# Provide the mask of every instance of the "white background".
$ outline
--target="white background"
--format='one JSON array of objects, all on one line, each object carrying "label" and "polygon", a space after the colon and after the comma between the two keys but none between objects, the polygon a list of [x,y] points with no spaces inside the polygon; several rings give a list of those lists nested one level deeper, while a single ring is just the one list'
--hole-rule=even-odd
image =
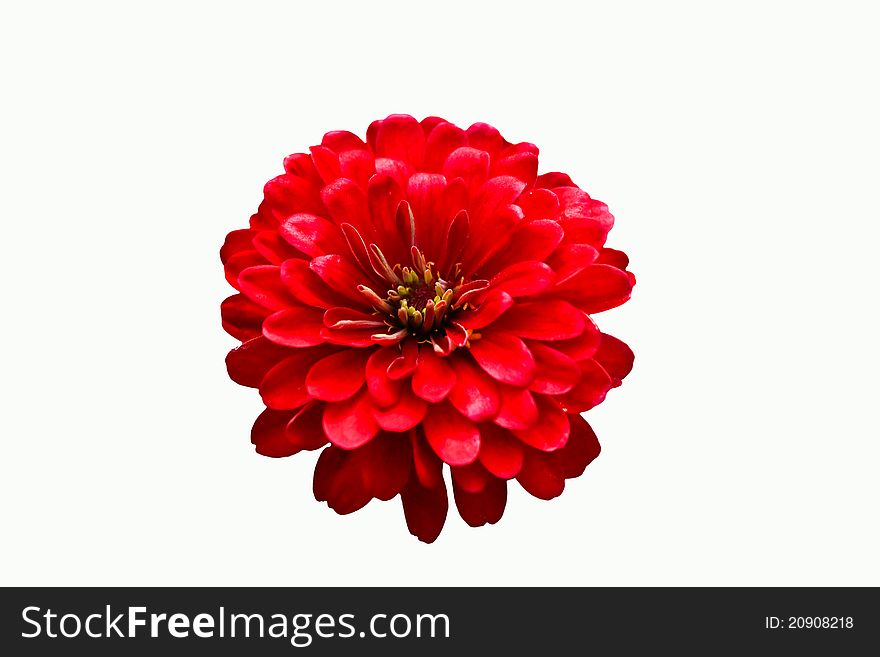
[{"label": "white background", "polygon": [[[311,2],[307,3],[4,3],[0,17],[2,216],[2,411],[0,584],[200,585],[879,585],[878,291],[878,176],[877,17],[869,3],[562,3]],[[218,303],[229,294],[217,253],[227,231],[244,225],[285,155],[317,143],[330,128],[363,132],[370,121],[394,112],[442,116],[461,125],[490,121],[511,141],[529,140],[541,147],[541,171],[564,170],[594,196],[609,203],[618,221],[608,244],[627,250],[639,280],[631,303],[596,318],[604,329],[626,340],[638,354],[634,373],[588,416],[603,443],[603,455],[554,502],[535,501],[516,486],[499,525],[471,530],[452,512],[440,540],[427,547],[407,534],[398,499],[341,518],[311,497],[312,454],[274,461],[253,453],[248,430],[260,407],[257,393],[228,381],[223,357],[236,342],[220,329]]]}]

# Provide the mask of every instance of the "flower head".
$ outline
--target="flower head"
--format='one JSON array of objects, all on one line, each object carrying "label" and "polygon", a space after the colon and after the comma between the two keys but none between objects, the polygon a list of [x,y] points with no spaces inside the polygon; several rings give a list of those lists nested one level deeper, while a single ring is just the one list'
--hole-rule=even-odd
[{"label": "flower head", "polygon": [[453,497],[461,517],[472,527],[499,521],[505,507],[508,481],[514,479],[533,496],[548,500],[560,494],[567,478],[578,477],[599,452],[598,440],[581,413],[595,406],[630,372],[634,355],[624,343],[599,331],[590,316],[626,302],[635,281],[624,253],[603,246],[614,219],[605,204],[591,198],[563,173],[538,174],[538,148],[530,143],[510,144],[490,125],[478,123],[465,130],[441,119],[393,115],[369,125],[365,142],[350,132],[328,132],[319,145],[284,160],[285,173],[265,184],[264,197],[248,228],[230,232],[220,252],[228,281],[239,291],[221,306],[223,328],[243,343],[226,357],[229,376],[242,385],[258,388],[266,408],[253,425],[252,441],[261,455],[280,457],[323,448],[314,473],[314,496],[341,514],[351,513],[376,498],[386,501],[400,494],[409,531],[431,543],[441,531],[449,508],[442,464],[450,466]]}]

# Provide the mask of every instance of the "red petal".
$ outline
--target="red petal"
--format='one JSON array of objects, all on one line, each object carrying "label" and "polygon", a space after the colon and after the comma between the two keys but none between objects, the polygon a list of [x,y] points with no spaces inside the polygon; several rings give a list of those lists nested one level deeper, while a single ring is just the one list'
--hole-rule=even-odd
[{"label": "red petal", "polygon": [[424,432],[429,443],[435,452],[442,460],[451,465],[465,465],[474,461],[478,455],[480,443],[480,432],[475,424],[461,415],[446,401],[438,405],[431,405],[423,421]]},{"label": "red petal", "polygon": [[518,199],[518,203],[523,210],[526,218],[530,220],[545,220],[558,218],[560,214],[560,205],[559,200],[555,193],[547,189],[535,189],[526,192]]},{"label": "red petal", "polygon": [[451,123],[444,122],[436,125],[427,137],[424,167],[426,171],[440,172],[447,157],[457,148],[467,144],[467,137],[465,131]]},{"label": "red petal", "polygon": [[597,264],[607,264],[625,271],[629,263],[629,258],[624,252],[606,247],[600,249],[597,261]]},{"label": "red petal", "polygon": [[527,389],[501,385],[501,404],[498,414],[494,419],[495,423],[507,429],[528,429],[534,426],[539,418],[538,410],[534,397]]},{"label": "red petal", "polygon": [[463,491],[470,493],[477,493],[483,490],[492,477],[480,463],[478,460],[472,463],[464,466],[456,466],[450,468],[454,485],[458,485]]},{"label": "red petal", "polygon": [[549,259],[548,264],[556,274],[556,284],[562,284],[569,280],[594,262],[598,256],[598,251],[588,244],[566,244],[559,247]]},{"label": "red petal", "polygon": [[525,261],[510,266],[502,271],[492,278],[491,283],[494,288],[503,290],[513,297],[527,296],[537,294],[549,288],[555,281],[555,273],[546,263],[534,261]]},{"label": "red petal", "polygon": [[302,254],[287,243],[281,237],[275,230],[265,230],[257,233],[253,240],[254,248],[270,263],[274,265],[279,265],[288,259],[302,256]]},{"label": "red petal", "polygon": [[412,388],[416,395],[429,402],[436,403],[448,396],[456,381],[456,374],[446,359],[438,356],[430,349],[420,350],[418,365],[412,379]]},{"label": "red petal", "polygon": [[238,384],[258,389],[263,378],[272,367],[285,357],[294,353],[289,349],[275,344],[260,335],[244,343],[239,347],[230,351],[226,358],[227,371],[231,379]]},{"label": "red petal", "polygon": [[492,290],[483,299],[480,304],[475,310],[467,311],[457,315],[457,319],[466,329],[477,330],[485,327],[491,324],[514,304],[513,298],[507,293],[502,290]]},{"label": "red petal", "polygon": [[473,527],[477,527],[498,522],[502,516],[506,505],[507,497],[507,484],[505,480],[490,478],[482,491],[476,493],[466,492],[453,477],[453,494],[460,515],[467,524]]},{"label": "red petal", "polygon": [[420,125],[414,118],[408,115],[391,115],[380,123],[376,136],[376,145],[375,152],[381,156],[401,160],[407,162],[416,168],[421,166],[424,158],[425,144],[425,137]]},{"label": "red petal", "polygon": [[398,380],[405,378],[412,374],[415,370],[418,364],[419,358],[419,347],[416,339],[409,339],[402,343],[400,355],[390,364],[387,371],[388,375],[391,379]]},{"label": "red petal", "polygon": [[486,271],[496,272],[522,261],[545,261],[559,244],[563,237],[563,230],[558,222],[550,220],[540,220],[538,221],[523,221],[515,227],[505,248],[488,262],[485,266]]},{"label": "red petal", "polygon": [[268,407],[278,409],[294,409],[304,405],[311,399],[306,387],[306,377],[310,367],[327,353],[327,348],[319,348],[288,350],[291,354],[279,362],[267,372],[260,385],[260,393],[264,402]]},{"label": "red petal", "polygon": [[603,333],[598,349],[593,357],[611,377],[612,385],[619,386],[623,378],[627,376],[633,368],[634,358],[633,352],[626,344],[614,337]]},{"label": "red petal", "polygon": [[323,417],[323,426],[326,436],[333,444],[345,449],[353,449],[362,445],[374,437],[380,428],[373,414],[374,407],[365,391],[345,401],[327,403],[325,409]]},{"label": "red petal", "polygon": [[410,482],[401,494],[402,503],[408,529],[412,534],[425,543],[432,543],[439,535],[442,530],[448,511],[448,499],[445,485],[441,478],[440,485],[432,488],[426,488],[420,485],[415,477]]},{"label": "red petal", "polygon": [[568,340],[556,341],[552,344],[554,349],[566,355],[573,360],[578,361],[592,358],[598,347],[601,337],[601,335],[598,328],[589,316],[585,316],[585,327],[584,331],[580,336]]},{"label": "red petal", "polygon": [[515,436],[525,443],[542,451],[552,451],[563,447],[568,439],[570,432],[568,417],[555,401],[545,395],[539,395],[536,400],[538,407],[538,411],[541,422],[528,429],[511,431]]},{"label": "red petal", "polygon": [[489,424],[482,424],[481,429],[481,442],[479,458],[480,462],[492,475],[504,479],[510,479],[516,476],[522,467],[525,447],[507,431],[499,427]]},{"label": "red petal", "polygon": [[[290,292],[301,302],[315,307],[325,309],[340,306],[347,306],[351,303],[347,298],[331,290],[321,279],[318,275],[309,268],[309,262],[299,259],[292,259],[284,262],[281,267],[281,279]],[[363,302],[357,305],[362,306]]]},{"label": "red petal", "polygon": [[480,421],[492,418],[496,415],[500,406],[500,396],[497,384],[479,368],[463,355],[457,354],[450,359],[456,378],[455,382],[448,399],[459,412],[474,421]]},{"label": "red petal", "polygon": [[509,175],[514,176],[524,182],[528,185],[532,185],[536,181],[538,166],[538,157],[536,153],[520,152],[501,159],[494,160],[492,166],[492,175]]},{"label": "red petal", "polygon": [[373,352],[365,365],[365,374],[369,393],[378,406],[389,406],[397,402],[400,397],[403,381],[390,379],[387,372],[389,365],[398,358],[400,353],[396,347],[383,347]]},{"label": "red petal", "polygon": [[363,234],[372,236],[372,229],[366,195],[364,191],[358,184],[351,180],[343,178],[339,178],[328,185],[321,190],[321,197],[332,220],[338,225],[345,223],[350,223],[357,227]]},{"label": "red petal", "polygon": [[314,215],[299,213],[284,220],[279,229],[280,234],[289,244],[310,257],[315,257],[328,254],[339,254],[348,252],[339,227],[325,218]]},{"label": "red petal", "polygon": [[414,473],[421,485],[430,488],[443,484],[442,471],[443,462],[434,452],[420,433],[414,430],[409,432],[413,457]]},{"label": "red petal", "polygon": [[348,299],[359,307],[368,307],[367,299],[358,291],[358,285],[365,283],[365,274],[347,259],[339,255],[325,255],[313,259],[309,264],[310,269],[317,274],[326,285],[334,291]]},{"label": "red petal", "polygon": [[323,405],[319,402],[312,402],[299,409],[287,425],[286,434],[288,439],[301,450],[316,450],[326,445],[328,441],[322,427]]},{"label": "red petal", "polygon": [[244,341],[260,336],[262,323],[268,312],[265,308],[249,300],[242,294],[236,294],[224,300],[221,304],[221,319],[224,330],[237,339]]},{"label": "red petal", "polygon": [[586,325],[584,313],[569,303],[559,300],[550,300],[546,301],[518,303],[493,325],[493,329],[510,333],[523,338],[548,341],[563,340],[574,338],[582,334]]},{"label": "red petal", "polygon": [[321,332],[323,325],[323,313],[319,310],[298,306],[294,306],[277,312],[267,317],[263,323],[263,335],[274,343],[291,347],[308,347],[320,344],[324,342]]},{"label": "red petal", "polygon": [[368,489],[374,497],[385,501],[389,500],[402,491],[410,479],[412,471],[412,456],[409,442],[404,436],[380,432],[376,437],[357,452],[363,452],[363,460],[362,475]]},{"label": "red petal", "polygon": [[534,392],[551,395],[558,395],[569,391],[578,383],[581,374],[579,366],[573,359],[561,352],[540,343],[529,342],[528,346],[535,359],[537,367],[535,377],[530,387]]},{"label": "red petal", "polygon": [[468,141],[471,146],[487,151],[493,157],[510,144],[500,135],[498,130],[489,124],[478,122],[470,126],[467,130]]},{"label": "red petal", "polygon": [[339,156],[332,150],[322,146],[314,146],[309,149],[312,156],[313,163],[320,177],[325,184],[340,177]]},{"label": "red petal", "polygon": [[322,452],[315,467],[313,488],[316,499],[320,501],[327,501],[329,507],[340,514],[349,514],[362,508],[373,498],[363,475],[362,458],[357,452],[348,452],[331,445]]},{"label": "red petal", "polygon": [[282,283],[280,275],[280,267],[273,265],[260,265],[246,268],[239,274],[238,281],[240,290],[253,301],[271,310],[279,310],[297,303]]},{"label": "red petal", "polygon": [[270,180],[264,187],[264,195],[267,206],[273,216],[278,220],[298,212],[305,212],[319,214],[323,209],[315,182],[302,176],[287,173]]},{"label": "red petal", "polygon": [[590,409],[602,402],[612,386],[612,380],[604,369],[594,360],[585,360],[578,363],[581,371],[580,379],[577,385],[568,392],[559,397],[560,401],[569,412],[582,412]]},{"label": "red petal", "polygon": [[339,154],[340,171],[341,177],[350,179],[363,189],[367,189],[370,179],[375,173],[375,159],[373,155],[367,151],[355,150],[349,150]]},{"label": "red petal", "polygon": [[325,134],[320,144],[338,153],[350,150],[367,150],[367,146],[359,137],[348,131],[332,131]]},{"label": "red petal", "polygon": [[238,278],[242,271],[248,268],[255,266],[266,265],[267,261],[260,253],[252,249],[233,254],[227,261],[224,266],[224,273],[228,282],[237,290],[241,290]]},{"label": "red petal", "polygon": [[548,172],[537,177],[535,186],[541,188],[546,188],[551,189],[559,187],[577,187],[571,180],[567,174],[558,172]]},{"label": "red petal", "polygon": [[536,369],[534,359],[525,344],[516,336],[500,333],[485,334],[478,340],[472,342],[471,353],[479,365],[494,379],[514,386],[523,387],[528,385],[533,378]]},{"label": "red petal", "polygon": [[580,415],[570,415],[571,434],[565,447],[551,454],[565,479],[581,476],[587,465],[597,457],[601,450],[597,437],[588,423]]},{"label": "red petal", "polygon": [[565,480],[553,455],[533,450],[528,450],[521,470],[516,478],[522,487],[530,494],[540,499],[548,500],[559,496],[564,490]]},{"label": "red petal", "polygon": [[365,366],[370,354],[369,350],[363,349],[346,349],[325,357],[311,366],[305,380],[307,392],[314,398],[329,401],[342,401],[354,395],[363,385],[365,381]]},{"label": "red petal", "polygon": [[253,245],[252,241],[258,231],[247,229],[242,229],[230,232],[226,237],[223,245],[220,250],[221,262],[224,264],[234,255],[240,252],[253,250]]},{"label": "red petal", "polygon": [[422,399],[416,396],[408,389],[404,387],[400,398],[395,404],[386,408],[374,410],[374,415],[380,427],[387,431],[402,432],[407,431],[417,426],[423,419],[427,410],[427,403]]},{"label": "red petal", "polygon": [[276,458],[293,455],[301,449],[287,439],[286,432],[286,426],[293,414],[289,411],[280,411],[265,409],[257,418],[253,426],[251,434],[251,441],[255,446],[256,452],[262,455]]},{"label": "red petal", "polygon": [[449,154],[442,168],[442,172],[447,179],[462,178],[465,183],[470,194],[474,195],[488,177],[490,162],[490,155],[484,151],[469,147],[460,147]]}]

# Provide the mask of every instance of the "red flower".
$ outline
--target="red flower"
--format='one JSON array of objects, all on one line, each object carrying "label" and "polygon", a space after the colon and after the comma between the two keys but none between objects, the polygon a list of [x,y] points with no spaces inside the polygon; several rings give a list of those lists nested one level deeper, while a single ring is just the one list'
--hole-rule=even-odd
[{"label": "red flower", "polygon": [[600,451],[595,434],[580,414],[599,403],[631,370],[634,355],[623,342],[600,332],[589,316],[625,303],[635,281],[624,253],[603,246],[614,219],[605,204],[593,199],[562,173],[537,174],[539,149],[531,143],[510,144],[491,126],[478,122],[465,131],[441,119],[393,115],[369,125],[366,143],[350,132],[327,132],[321,144],[284,160],[285,173],[265,184],[264,199],[247,229],[230,232],[220,254],[229,283],[239,291],[221,304],[224,330],[243,342],[225,360],[232,380],[258,389],[267,408],[255,421],[251,437],[258,453],[277,458],[324,447],[314,473],[314,496],[341,514],[352,513],[376,498],[386,501],[400,494],[409,531],[431,543],[442,529],[449,508],[442,463],[450,465],[453,497],[463,519],[472,526],[498,522],[506,505],[507,481],[514,478],[532,495],[546,500],[561,494],[566,479],[579,476]]}]

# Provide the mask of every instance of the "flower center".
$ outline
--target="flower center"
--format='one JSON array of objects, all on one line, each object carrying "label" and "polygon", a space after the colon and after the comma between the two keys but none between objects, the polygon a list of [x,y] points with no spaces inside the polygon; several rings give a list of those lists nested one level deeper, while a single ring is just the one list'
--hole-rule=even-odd
[{"label": "flower center", "polygon": [[424,260],[420,253],[413,268],[403,267],[401,271],[402,282],[396,289],[388,290],[387,301],[392,309],[397,309],[393,314],[401,326],[417,337],[427,338],[434,330],[442,330],[449,313],[455,289],[450,283],[434,275],[431,263]]}]

